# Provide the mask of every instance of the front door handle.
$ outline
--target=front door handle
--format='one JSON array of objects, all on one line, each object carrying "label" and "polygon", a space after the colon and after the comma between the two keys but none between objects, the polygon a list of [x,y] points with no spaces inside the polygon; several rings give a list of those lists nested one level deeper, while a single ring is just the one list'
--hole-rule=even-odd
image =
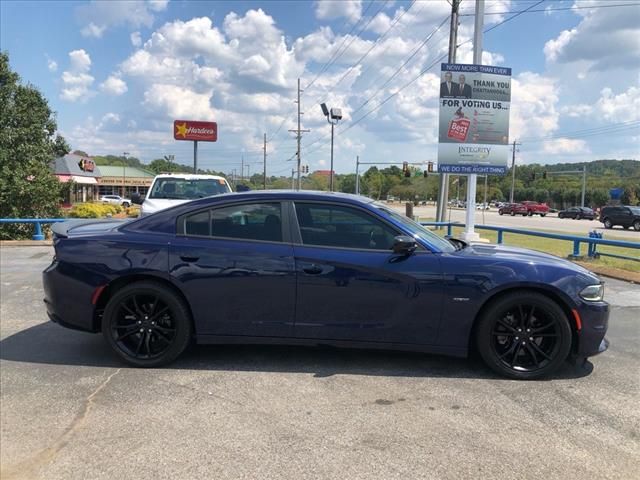
[{"label": "front door handle", "polygon": [[318,265],[313,264],[303,268],[303,272],[307,274],[313,275],[317,275],[323,272],[323,268]]},{"label": "front door handle", "polygon": [[199,257],[195,256],[180,255],[180,259],[184,261],[184,262],[193,263],[199,260]]}]

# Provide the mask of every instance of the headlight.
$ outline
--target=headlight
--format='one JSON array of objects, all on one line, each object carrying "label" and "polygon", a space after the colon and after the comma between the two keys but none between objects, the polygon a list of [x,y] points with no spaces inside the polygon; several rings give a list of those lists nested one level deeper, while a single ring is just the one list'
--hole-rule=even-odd
[{"label": "headlight", "polygon": [[603,301],[604,291],[604,284],[599,284],[597,285],[592,285],[588,286],[582,290],[579,294],[581,298],[587,301],[593,301],[591,302],[599,301]]}]

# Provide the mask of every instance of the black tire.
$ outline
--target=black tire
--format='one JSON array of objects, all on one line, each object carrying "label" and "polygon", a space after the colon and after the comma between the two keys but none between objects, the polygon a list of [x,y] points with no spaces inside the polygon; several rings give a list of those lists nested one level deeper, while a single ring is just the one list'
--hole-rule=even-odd
[{"label": "black tire", "polygon": [[540,215],[541,217],[545,217],[546,215],[546,213],[541,213]]},{"label": "black tire", "polygon": [[575,218],[576,220],[580,220],[582,219],[582,215],[581,214],[577,214]]},{"label": "black tire", "polygon": [[633,226],[634,230],[639,231],[640,231],[640,220],[636,220],[633,224]]},{"label": "black tire", "polygon": [[183,300],[171,289],[161,284],[151,281],[142,281],[125,286],[116,292],[110,299],[105,309],[102,322],[102,332],[107,342],[117,355],[128,364],[137,367],[157,367],[171,363],[186,349],[192,339],[192,324],[189,311]]},{"label": "black tire", "polygon": [[606,218],[604,218],[603,221],[604,226],[606,229],[610,229],[614,226],[613,225],[610,219]]},{"label": "black tire", "polygon": [[489,305],[482,315],[477,326],[475,340],[479,354],[490,368],[501,375],[515,379],[535,379],[550,375],[562,365],[569,355],[572,341],[572,334],[567,317],[558,304],[542,294],[525,292],[514,292],[501,297]]},{"label": "black tire", "polygon": [[533,215],[533,211],[529,210],[527,213],[528,216],[532,216]]},{"label": "black tire", "polygon": [[501,217],[504,213],[503,210],[500,209],[498,212]]},{"label": "black tire", "polygon": [[515,211],[512,210],[510,213],[511,216],[515,216]]},{"label": "black tire", "polygon": [[558,217],[559,219],[563,219],[565,218],[564,214],[560,213],[559,212]]},{"label": "black tire", "polygon": [[122,205],[123,208],[129,208],[130,206],[129,202],[123,202]]}]

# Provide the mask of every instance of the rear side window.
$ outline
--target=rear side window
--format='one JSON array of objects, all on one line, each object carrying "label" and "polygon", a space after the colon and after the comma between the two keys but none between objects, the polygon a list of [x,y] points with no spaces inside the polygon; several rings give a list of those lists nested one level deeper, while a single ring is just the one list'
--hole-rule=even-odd
[{"label": "rear side window", "polygon": [[281,207],[279,203],[258,203],[229,206],[202,211],[186,216],[184,220],[184,235],[191,235],[215,237],[235,238],[249,240],[256,240],[282,242],[282,218]]},{"label": "rear side window", "polygon": [[326,204],[296,203],[295,208],[303,244],[310,245],[371,250],[389,250],[393,247],[394,238],[397,234],[390,226],[368,213],[355,208]]}]

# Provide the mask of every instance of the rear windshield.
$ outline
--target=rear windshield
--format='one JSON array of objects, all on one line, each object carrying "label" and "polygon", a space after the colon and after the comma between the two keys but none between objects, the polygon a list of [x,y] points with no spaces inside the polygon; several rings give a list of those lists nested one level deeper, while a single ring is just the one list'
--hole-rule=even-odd
[{"label": "rear windshield", "polygon": [[224,179],[194,179],[172,178],[162,178],[156,180],[149,196],[150,199],[196,199],[230,192],[228,185]]},{"label": "rear windshield", "polygon": [[640,215],[640,207],[630,207],[632,214],[636,215]]}]

